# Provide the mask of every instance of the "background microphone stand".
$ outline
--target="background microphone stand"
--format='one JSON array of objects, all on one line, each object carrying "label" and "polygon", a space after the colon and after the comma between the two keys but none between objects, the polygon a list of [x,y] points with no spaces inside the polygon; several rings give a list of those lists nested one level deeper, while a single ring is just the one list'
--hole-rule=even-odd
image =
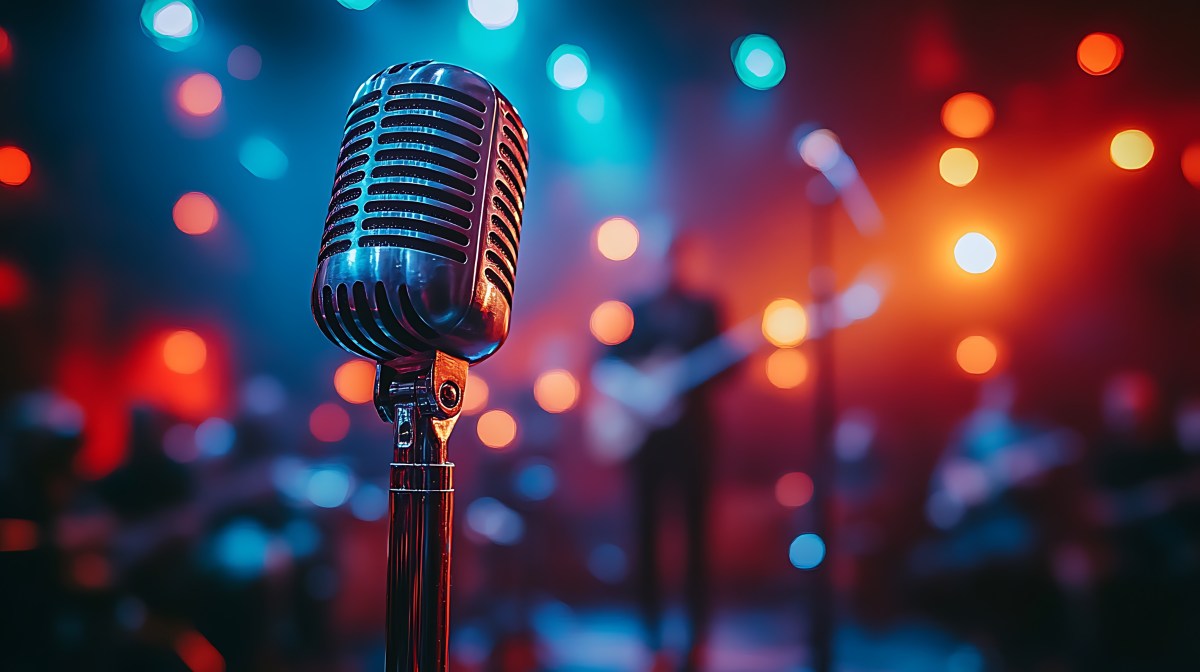
[{"label": "background microphone stand", "polygon": [[376,371],[375,404],[382,418],[394,425],[394,456],[391,463],[386,624],[386,672],[445,672],[448,662],[449,598],[453,503],[452,463],[448,461],[447,440],[459,416],[467,372],[467,362],[438,352],[430,359],[397,365],[380,364]]}]

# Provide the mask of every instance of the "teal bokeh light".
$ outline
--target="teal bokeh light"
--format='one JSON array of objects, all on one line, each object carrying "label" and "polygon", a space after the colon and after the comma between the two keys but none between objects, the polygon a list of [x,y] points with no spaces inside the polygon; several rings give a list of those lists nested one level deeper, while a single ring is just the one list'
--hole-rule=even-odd
[{"label": "teal bokeh light", "polygon": [[467,12],[459,16],[458,36],[461,43],[471,56],[486,63],[507,59],[515,53],[520,44],[525,32],[524,15],[518,15],[514,21],[502,29],[488,29]]},{"label": "teal bokeh light", "polygon": [[199,39],[202,26],[202,18],[191,0],[147,0],[143,5],[140,15],[143,31],[161,47],[170,51],[181,51],[195,44]]},{"label": "teal bokeh light", "polygon": [[768,36],[760,34],[750,34],[737,39],[731,47],[731,56],[736,73],[743,83],[752,88],[760,90],[770,89],[779,84],[783,78],[786,70],[786,65],[783,51],[775,40]]},{"label": "teal bokeh light", "polygon": [[812,533],[806,533],[796,537],[790,545],[789,550],[789,559],[793,566],[799,569],[806,570],[814,569],[820,565],[825,558],[826,548],[824,541],[820,536]]},{"label": "teal bokeh light", "polygon": [[547,60],[547,75],[554,84],[560,88],[566,90],[578,89],[586,83],[589,75],[590,64],[586,51],[580,47],[568,44],[562,44],[552,52]]},{"label": "teal bokeh light", "polygon": [[273,180],[282,178],[288,169],[288,159],[285,153],[271,141],[259,136],[252,136],[243,142],[239,150],[239,161],[251,174],[262,179]]},{"label": "teal bokeh light", "polygon": [[356,10],[364,10],[375,4],[378,0],[337,0],[341,5],[349,9]]}]

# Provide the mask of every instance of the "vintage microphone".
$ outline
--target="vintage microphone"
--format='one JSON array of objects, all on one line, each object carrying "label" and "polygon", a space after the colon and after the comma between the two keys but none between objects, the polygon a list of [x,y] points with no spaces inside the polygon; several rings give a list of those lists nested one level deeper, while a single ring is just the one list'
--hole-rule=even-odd
[{"label": "vintage microphone", "polygon": [[361,84],[349,109],[312,292],[312,312],[325,336],[348,352],[378,361],[374,401],[381,418],[394,424],[394,452],[391,464],[386,631],[388,672],[439,672],[447,669],[453,484],[446,443],[461,409],[468,367],[497,351],[508,334],[528,165],[527,133],[513,106],[492,84],[474,72],[443,63],[422,61],[391,66]]}]

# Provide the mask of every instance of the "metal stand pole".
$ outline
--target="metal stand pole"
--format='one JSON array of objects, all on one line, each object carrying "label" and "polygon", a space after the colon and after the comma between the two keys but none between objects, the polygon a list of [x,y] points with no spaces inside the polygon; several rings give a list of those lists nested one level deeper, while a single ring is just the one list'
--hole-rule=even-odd
[{"label": "metal stand pole", "polygon": [[449,596],[453,503],[452,463],[448,461],[447,440],[457,420],[466,380],[467,363],[437,352],[433,359],[397,367],[381,364],[377,370],[375,402],[382,418],[395,424],[394,451],[390,479],[390,518],[386,620],[386,672],[446,672],[448,664]]},{"label": "metal stand pole", "polygon": [[811,617],[812,668],[814,672],[830,672],[833,668],[836,610],[833,580],[833,566],[836,559],[834,504],[837,464],[833,445],[836,417],[833,338],[835,330],[834,301],[835,290],[832,263],[831,204],[814,204],[812,232],[812,264],[820,275],[811,279],[816,313],[812,325],[818,336],[812,344],[816,374],[814,386],[814,425],[816,460],[813,476],[815,486],[812,501],[816,531],[825,544],[826,557],[813,571],[816,582]]}]

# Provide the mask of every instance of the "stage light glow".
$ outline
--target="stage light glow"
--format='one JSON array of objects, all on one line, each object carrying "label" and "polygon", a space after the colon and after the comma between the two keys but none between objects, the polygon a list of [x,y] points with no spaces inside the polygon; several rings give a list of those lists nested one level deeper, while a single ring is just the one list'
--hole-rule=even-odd
[{"label": "stage light glow", "polygon": [[261,70],[262,60],[258,51],[247,45],[240,45],[231,51],[227,60],[227,68],[230,75],[240,80],[252,80],[258,76]]},{"label": "stage light glow", "polygon": [[514,483],[515,489],[521,496],[530,501],[542,501],[551,496],[557,487],[557,476],[554,470],[550,465],[540,462],[534,462],[523,467],[516,474]]},{"label": "stage light glow", "polygon": [[564,90],[576,90],[587,82],[590,67],[589,59],[584,49],[575,45],[563,44],[553,50],[547,61],[548,76],[555,85]]},{"label": "stage light glow", "polygon": [[800,344],[807,334],[808,322],[804,308],[794,300],[782,297],[771,302],[765,309],[762,324],[762,332],[768,341],[780,348],[792,348]]},{"label": "stage light glow", "polygon": [[988,99],[977,93],[967,92],[958,94],[947,100],[942,109],[942,122],[946,129],[954,135],[964,138],[975,138],[984,135],[992,127],[994,120],[994,108]]},{"label": "stage light glow", "polygon": [[804,136],[797,148],[803,161],[809,166],[823,173],[831,171],[843,157],[843,150],[838,136],[828,129],[818,129]]},{"label": "stage light glow", "polygon": [[207,350],[205,342],[198,334],[189,330],[178,330],[168,335],[162,346],[162,356],[165,364],[169,370],[182,374],[192,374],[197,372],[205,366],[207,355]]},{"label": "stage light glow", "polygon": [[334,387],[339,396],[350,404],[362,404],[372,402],[374,397],[374,386],[376,370],[376,364],[365,360],[357,359],[346,362],[337,368],[334,375]]},{"label": "stage light glow", "polygon": [[352,486],[352,481],[350,473],[345,467],[337,466],[315,468],[309,477],[306,492],[309,501],[321,508],[335,508],[342,505],[349,497]]},{"label": "stage light glow", "polygon": [[0,183],[10,186],[19,186],[25,183],[31,175],[31,162],[27,153],[18,147],[12,146],[0,147]]},{"label": "stage light glow", "polygon": [[814,485],[810,476],[802,472],[792,472],[782,475],[777,481],[775,487],[776,500],[783,506],[791,508],[798,508],[803,506],[811,500],[814,492]]},{"label": "stage light glow", "polygon": [[597,227],[595,239],[598,251],[606,258],[615,261],[622,261],[630,258],[637,250],[640,237],[639,230],[633,222],[623,217],[613,217],[604,221]]},{"label": "stage light glow", "polygon": [[0,310],[17,308],[25,302],[28,294],[28,283],[24,274],[19,267],[12,263],[4,260],[0,260]]},{"label": "stage light glow", "polygon": [[820,536],[810,533],[798,535],[791,543],[789,549],[789,559],[793,566],[799,569],[808,570],[814,569],[820,565],[825,558],[826,550],[825,544]]},{"label": "stage light glow", "polygon": [[588,89],[581,92],[577,101],[576,108],[579,114],[587,121],[594,124],[603,121],[606,110],[606,99],[603,93],[594,89]]},{"label": "stage light glow", "polygon": [[518,0],[468,0],[468,8],[470,13],[481,25],[490,30],[496,30],[504,28],[510,25],[516,20],[519,9]]},{"label": "stage light glow", "polygon": [[188,630],[178,637],[175,642],[175,649],[180,658],[191,672],[226,672],[226,662],[218,650],[205,638],[199,633],[194,630]]},{"label": "stage light glow", "polygon": [[881,304],[882,298],[879,290],[867,282],[858,282],[853,285],[842,294],[839,301],[841,311],[844,317],[850,320],[862,320],[872,316],[876,313]]},{"label": "stage light glow", "polygon": [[956,353],[956,360],[963,371],[975,375],[983,375],[992,370],[998,358],[998,352],[994,343],[984,336],[976,335],[965,338],[959,343]]},{"label": "stage light glow", "polygon": [[580,386],[577,380],[569,371],[557,369],[540,374],[534,384],[534,397],[540,407],[550,413],[563,413],[573,408],[578,401]]},{"label": "stage light glow", "polygon": [[1110,144],[1110,156],[1114,164],[1123,169],[1133,171],[1144,167],[1149,163],[1154,153],[1154,145],[1149,136],[1143,131],[1135,129],[1130,129],[1119,132],[1115,135]]},{"label": "stage light glow", "polygon": [[981,274],[991,269],[997,260],[997,251],[995,245],[983,234],[976,232],[970,232],[960,237],[954,248],[954,257],[957,264],[964,271],[974,274]]},{"label": "stage light glow", "polygon": [[181,196],[174,205],[172,212],[173,221],[180,231],[189,235],[201,235],[209,232],[216,226],[219,217],[216,205],[208,195],[200,192],[189,192]]},{"label": "stage light glow", "polygon": [[369,8],[375,4],[379,0],[338,0],[339,4],[349,9],[361,11]]},{"label": "stage light glow", "polygon": [[516,437],[517,427],[515,419],[508,413],[502,410],[491,410],[481,414],[477,421],[477,433],[480,440],[485,446],[497,450],[501,450],[509,446]]},{"label": "stage light glow", "polygon": [[939,171],[943,180],[956,187],[962,187],[973,181],[978,173],[979,165],[978,158],[970,149],[955,147],[946,150],[942,155],[939,162]]},{"label": "stage light glow", "polygon": [[1120,39],[1114,35],[1106,33],[1092,33],[1083,38],[1077,49],[1077,61],[1080,67],[1088,74],[1098,76],[1110,73],[1120,64],[1123,54],[1123,45]]},{"label": "stage light glow", "polygon": [[468,371],[463,402],[462,414],[471,415],[480,412],[486,407],[489,396],[489,387],[486,381],[480,376],[472,371]]},{"label": "stage light glow", "polygon": [[589,322],[590,331],[597,340],[606,345],[614,345],[624,342],[632,333],[634,326],[634,317],[631,308],[625,303],[614,300],[602,302],[592,313]]},{"label": "stage light glow", "polygon": [[770,383],[779,389],[793,389],[801,385],[807,379],[809,367],[807,359],[803,353],[793,348],[781,348],[772,353],[766,360],[766,375]]},{"label": "stage light glow", "polygon": [[732,45],[731,56],[735,71],[740,80],[749,87],[758,90],[766,90],[774,87],[782,81],[786,71],[786,64],[783,51],[775,40],[768,36],[760,34],[751,34],[738,38]]},{"label": "stage light glow", "polygon": [[207,457],[219,457],[228,454],[236,442],[236,429],[227,421],[218,417],[212,417],[202,422],[196,429],[194,433],[194,441],[200,455]]},{"label": "stage light glow", "polygon": [[196,73],[183,80],[178,87],[177,96],[177,101],[182,111],[189,115],[197,117],[205,117],[214,113],[219,107],[222,101],[223,95],[221,86],[217,79],[208,73]]},{"label": "stage light glow", "polygon": [[1186,179],[1196,188],[1200,190],[1200,142],[1195,142],[1186,147],[1181,156],[1181,169]]},{"label": "stage light glow", "polygon": [[260,136],[251,136],[244,141],[239,149],[239,160],[243,167],[253,175],[262,179],[273,180],[282,178],[285,174],[289,164],[287,156],[279,147],[269,140]]},{"label": "stage light glow", "polygon": [[338,404],[331,402],[319,404],[311,413],[309,419],[309,430],[318,441],[329,443],[338,442],[345,438],[349,431],[350,425],[350,418],[346,411]]}]

